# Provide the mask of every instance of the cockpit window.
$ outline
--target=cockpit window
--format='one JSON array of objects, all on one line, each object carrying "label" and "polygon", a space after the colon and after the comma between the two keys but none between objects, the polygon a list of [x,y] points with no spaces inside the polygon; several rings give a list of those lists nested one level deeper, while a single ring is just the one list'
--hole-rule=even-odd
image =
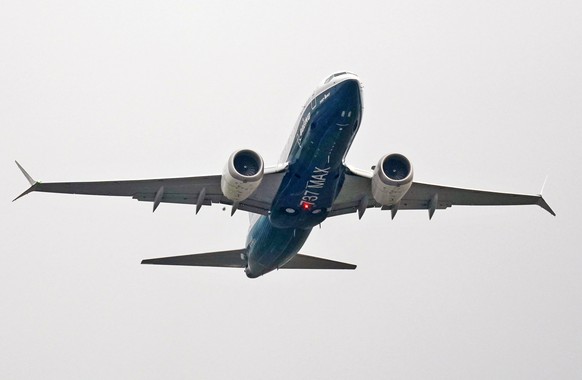
[{"label": "cockpit window", "polygon": [[341,75],[348,74],[348,72],[338,72],[333,74],[327,78],[326,79],[324,82],[324,84],[326,84],[328,83],[334,78]]}]

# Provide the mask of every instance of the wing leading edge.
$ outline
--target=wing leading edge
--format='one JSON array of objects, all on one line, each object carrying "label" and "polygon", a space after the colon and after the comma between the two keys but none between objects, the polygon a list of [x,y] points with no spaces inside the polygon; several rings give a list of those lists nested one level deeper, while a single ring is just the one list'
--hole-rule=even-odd
[{"label": "wing leading edge", "polygon": [[555,213],[541,195],[517,194],[468,189],[413,182],[409,190],[397,205],[391,206],[384,206],[374,201],[371,191],[371,178],[372,174],[364,171],[348,169],[343,186],[328,216],[333,216],[356,212],[362,205],[362,200],[366,201],[365,208],[377,207],[386,210],[391,209],[393,216],[397,210],[425,209],[429,211],[429,217],[437,209],[445,209],[454,205],[475,206],[535,205],[539,206],[555,217]]}]

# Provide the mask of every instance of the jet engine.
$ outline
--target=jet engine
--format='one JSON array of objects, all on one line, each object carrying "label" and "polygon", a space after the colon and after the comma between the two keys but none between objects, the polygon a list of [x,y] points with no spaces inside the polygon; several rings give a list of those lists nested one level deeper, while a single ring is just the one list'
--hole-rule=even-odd
[{"label": "jet engine", "polygon": [[374,200],[384,206],[391,206],[397,204],[403,197],[412,185],[413,173],[412,166],[407,158],[400,154],[390,154],[381,158],[378,164],[374,169],[372,180],[372,193]]},{"label": "jet engine", "polygon": [[264,172],[264,165],[262,157],[257,153],[248,149],[236,151],[230,156],[222,174],[221,183],[221,189],[224,195],[230,200],[234,202],[239,202],[248,198],[258,187],[262,180]]}]

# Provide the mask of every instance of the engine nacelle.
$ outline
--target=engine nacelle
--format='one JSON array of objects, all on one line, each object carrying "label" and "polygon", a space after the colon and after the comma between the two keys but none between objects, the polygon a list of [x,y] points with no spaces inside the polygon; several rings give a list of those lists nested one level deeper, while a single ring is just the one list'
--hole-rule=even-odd
[{"label": "engine nacelle", "polygon": [[226,198],[234,202],[239,202],[248,198],[258,187],[262,180],[264,172],[264,165],[262,157],[257,153],[248,149],[235,151],[229,158],[222,175],[221,182],[221,189]]},{"label": "engine nacelle", "polygon": [[413,173],[412,166],[407,158],[400,154],[390,154],[381,158],[377,166],[375,167],[372,179],[372,194],[375,201],[385,206],[391,206],[396,204],[401,200],[412,185]]}]

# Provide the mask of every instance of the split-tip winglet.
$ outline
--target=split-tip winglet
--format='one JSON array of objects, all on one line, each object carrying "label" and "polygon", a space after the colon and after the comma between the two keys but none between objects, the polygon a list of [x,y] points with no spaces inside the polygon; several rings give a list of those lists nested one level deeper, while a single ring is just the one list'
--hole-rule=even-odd
[{"label": "split-tip winglet", "polygon": [[16,164],[28,181],[30,183],[31,187],[24,192],[13,200],[13,202],[27,194],[35,190],[35,187],[37,183],[26,171],[16,160],[15,162]]},{"label": "split-tip winglet", "polygon": [[545,210],[549,212],[551,215],[556,216],[555,212],[552,210],[548,203],[544,200],[542,196],[540,195],[538,199],[537,204]]},{"label": "split-tip winglet", "polygon": [[35,181],[26,171],[16,160],[15,162],[16,164],[21,171],[24,175],[32,187],[37,181]]},{"label": "split-tip winglet", "polygon": [[542,187],[540,191],[539,196],[537,203],[537,204],[545,210],[549,212],[551,215],[556,216],[555,212],[553,211],[549,205],[543,198],[543,192],[545,187],[548,180],[548,176],[546,174]]}]

